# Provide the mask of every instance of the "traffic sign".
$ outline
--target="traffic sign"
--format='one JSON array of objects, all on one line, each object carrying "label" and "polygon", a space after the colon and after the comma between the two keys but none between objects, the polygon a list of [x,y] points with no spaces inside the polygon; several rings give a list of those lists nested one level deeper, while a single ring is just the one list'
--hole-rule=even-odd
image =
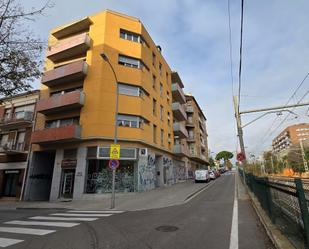
[{"label": "traffic sign", "polygon": [[119,166],[119,160],[113,159],[109,161],[109,168],[113,170],[116,170]]},{"label": "traffic sign", "polygon": [[110,149],[110,159],[120,159],[120,145],[118,144],[111,144]]},{"label": "traffic sign", "polygon": [[237,154],[237,160],[241,162],[242,162],[246,159],[245,155],[241,152]]}]

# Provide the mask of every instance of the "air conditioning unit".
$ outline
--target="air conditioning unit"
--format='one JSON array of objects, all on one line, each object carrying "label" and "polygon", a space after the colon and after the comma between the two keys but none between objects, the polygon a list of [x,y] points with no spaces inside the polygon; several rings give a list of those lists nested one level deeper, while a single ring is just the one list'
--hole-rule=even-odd
[{"label": "air conditioning unit", "polygon": [[148,156],[148,149],[146,148],[140,148],[139,151],[139,156]]}]

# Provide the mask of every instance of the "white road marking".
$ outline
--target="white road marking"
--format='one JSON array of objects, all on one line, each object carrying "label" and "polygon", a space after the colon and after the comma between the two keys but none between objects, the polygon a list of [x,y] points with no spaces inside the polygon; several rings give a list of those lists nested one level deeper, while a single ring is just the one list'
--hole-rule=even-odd
[{"label": "white road marking", "polygon": [[107,217],[112,215],[114,214],[95,214],[97,213],[93,214],[93,213],[90,214],[86,213],[88,214],[80,213],[53,213],[55,214],[51,214],[49,215],[58,216],[73,216],[77,217],[75,216],[80,217]]},{"label": "white road marking", "polygon": [[24,240],[11,239],[7,238],[1,238],[0,236],[0,247],[5,248],[3,247],[7,247],[21,242]]},{"label": "white road marking", "polygon": [[235,174],[235,191],[234,198],[233,213],[232,224],[231,228],[230,243],[229,249],[238,249],[239,245],[238,244],[238,205],[237,188],[237,179]]},{"label": "white road marking", "polygon": [[11,233],[25,234],[36,235],[44,235],[49,234],[55,232],[56,232],[56,230],[52,230],[38,229],[27,228],[15,227],[0,227],[0,232]]},{"label": "white road marking", "polygon": [[78,225],[81,223],[63,222],[53,222],[35,221],[28,221],[12,220],[14,221],[9,221],[4,223],[4,224],[15,225],[23,225],[40,226],[46,226],[63,227],[73,227]]},{"label": "white road marking", "polygon": [[73,217],[58,217],[42,216],[33,216],[35,217],[31,217],[28,219],[35,220],[47,220],[58,221],[56,220],[61,221],[94,221],[98,219],[99,218],[89,218]]},{"label": "white road marking", "polygon": [[88,210],[71,210],[67,212],[70,213],[108,213],[112,214],[110,213],[115,214],[122,213],[125,211],[111,210],[98,211]]}]

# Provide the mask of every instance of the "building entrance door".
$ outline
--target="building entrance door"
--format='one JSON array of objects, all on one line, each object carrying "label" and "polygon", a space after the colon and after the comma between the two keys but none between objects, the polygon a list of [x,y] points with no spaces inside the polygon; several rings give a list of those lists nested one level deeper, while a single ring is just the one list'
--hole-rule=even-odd
[{"label": "building entrance door", "polygon": [[62,184],[61,197],[66,198],[71,198],[73,197],[74,183],[75,173],[75,169],[63,169],[62,176],[63,174],[62,180]]},{"label": "building entrance door", "polygon": [[19,173],[21,173],[17,170],[8,170],[3,173],[5,173],[4,180],[4,190],[3,195],[7,197],[16,197],[16,191],[18,183],[19,177]]}]

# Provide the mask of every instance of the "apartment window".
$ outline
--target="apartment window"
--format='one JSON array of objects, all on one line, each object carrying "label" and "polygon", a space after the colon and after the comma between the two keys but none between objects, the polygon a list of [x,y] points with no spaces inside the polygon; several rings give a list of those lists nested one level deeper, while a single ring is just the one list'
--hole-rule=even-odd
[{"label": "apartment window", "polygon": [[159,63],[159,72],[161,76],[162,74],[162,65],[163,64]]},{"label": "apartment window", "polygon": [[170,95],[169,91],[166,92],[167,98],[167,102],[170,103]]},{"label": "apartment window", "polygon": [[168,133],[168,146],[170,150],[171,148],[171,135],[172,134]]},{"label": "apartment window", "polygon": [[152,53],[152,63],[154,67],[156,62],[156,57],[155,53]]},{"label": "apartment window", "polygon": [[157,126],[155,125],[153,125],[153,142],[156,143],[157,143],[157,137],[156,139],[157,135]]},{"label": "apartment window", "polygon": [[8,142],[9,138],[9,134],[2,134],[1,139],[1,146],[5,146]]},{"label": "apartment window", "polygon": [[166,74],[166,82],[168,85],[169,81],[168,78],[169,80],[169,75],[167,71]]},{"label": "apartment window", "polygon": [[168,124],[170,127],[171,122],[170,121],[170,112],[167,112],[167,118]]},{"label": "apartment window", "polygon": [[23,106],[17,107],[15,108],[13,118],[17,119],[28,118],[30,119],[31,118],[34,111],[35,106],[33,105],[26,105],[28,106]]},{"label": "apartment window", "polygon": [[153,115],[157,116],[156,115],[156,108],[157,102],[154,98],[153,101]]},{"label": "apartment window", "polygon": [[125,115],[119,114],[117,120],[117,125],[120,126],[135,128],[140,128],[142,127],[143,119],[138,116],[130,115]]},{"label": "apartment window", "polygon": [[141,96],[147,93],[140,87],[132,85],[122,83],[118,83],[118,93],[121,94],[131,96]]},{"label": "apartment window", "polygon": [[72,117],[74,118],[70,118],[54,120],[46,121],[45,124],[45,128],[56,128],[71,125],[78,125],[79,123],[79,117]]},{"label": "apartment window", "polygon": [[164,109],[162,105],[160,105],[160,120],[163,121],[163,117]]},{"label": "apartment window", "polygon": [[141,69],[145,67],[148,71],[149,70],[147,66],[139,59],[134,58],[122,55],[119,55],[118,62],[121,65],[123,65],[127,67],[136,68]]},{"label": "apartment window", "polygon": [[163,86],[161,82],[160,83],[160,95],[162,98],[163,94]]},{"label": "apartment window", "polygon": [[152,83],[153,89],[156,89],[156,77],[154,74],[152,77]]},{"label": "apartment window", "polygon": [[164,131],[165,130],[161,129],[160,137],[161,145],[164,145]]},{"label": "apartment window", "polygon": [[135,42],[141,42],[141,36],[138,34],[125,30],[121,29],[120,32],[120,38]]}]

